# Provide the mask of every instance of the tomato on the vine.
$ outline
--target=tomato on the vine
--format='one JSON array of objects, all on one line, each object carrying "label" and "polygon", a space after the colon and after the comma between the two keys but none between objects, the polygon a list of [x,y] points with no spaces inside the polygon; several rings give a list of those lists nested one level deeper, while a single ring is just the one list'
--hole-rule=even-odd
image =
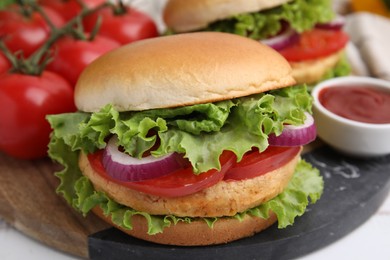
[{"label": "tomato on the vine", "polygon": [[92,14],[85,17],[83,23],[87,32],[91,32],[95,26],[97,20],[99,16],[103,19],[99,30],[99,34],[115,40],[122,44],[130,43],[139,40],[158,36],[158,32],[157,27],[153,19],[147,15],[147,14],[130,7],[124,7],[121,13],[115,13],[112,8],[104,8]]},{"label": "tomato on the vine", "polygon": [[[40,0],[38,1],[42,6],[46,6],[51,8],[56,11],[62,16],[65,21],[68,21],[76,16],[82,9],[80,5],[77,0]],[[89,8],[93,8],[107,1],[105,0],[83,0],[83,3]]]},{"label": "tomato on the vine", "polygon": [[299,40],[293,44],[286,47],[280,50],[279,53],[283,56],[289,61],[293,62],[307,60],[315,59],[327,56],[337,52],[345,47],[349,40],[348,35],[341,30],[333,30],[317,29],[313,29],[313,30],[302,33]]},{"label": "tomato on the vine", "polygon": [[80,74],[84,69],[88,65],[94,60],[103,54],[120,46],[120,44],[113,40],[102,36],[96,35],[93,40],[87,40],[75,39],[69,36],[64,37],[60,39],[52,46],[55,54],[52,62],[48,64],[47,69],[61,75],[70,82],[74,87]]},{"label": "tomato on the vine", "polygon": [[47,155],[47,147],[51,130],[49,123],[45,119],[46,115],[68,112],[73,112],[76,110],[73,99],[73,90],[67,81],[57,74],[45,70],[40,76],[36,76],[21,74],[6,73],[0,76],[1,85],[0,92],[0,137],[0,150],[11,156],[24,159],[33,159],[43,157]]},{"label": "tomato on the vine", "polygon": [[[7,47],[11,52],[22,51],[25,57],[29,56],[40,47],[41,47],[48,38],[51,32],[51,29],[41,14],[37,12],[32,12],[29,16],[25,16],[22,12],[20,7],[12,6],[5,10],[0,10],[0,39],[1,37]],[[43,8],[47,16],[53,24],[54,26],[59,27],[64,24],[64,20],[56,12],[49,8]]]}]

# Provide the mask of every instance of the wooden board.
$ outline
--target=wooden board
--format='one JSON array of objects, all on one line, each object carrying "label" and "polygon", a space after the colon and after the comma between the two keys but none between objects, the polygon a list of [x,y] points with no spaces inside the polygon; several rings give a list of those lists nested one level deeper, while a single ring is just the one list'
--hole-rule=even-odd
[{"label": "wooden board", "polygon": [[[151,252],[150,248],[161,250],[181,252],[176,248],[153,245],[135,240],[112,229],[106,224],[92,214],[90,214],[85,218],[70,208],[62,198],[54,192],[58,184],[58,180],[53,174],[57,167],[48,159],[29,161],[19,160],[0,154],[0,217],[25,234],[40,241],[49,246],[73,255],[85,258],[89,257],[93,258],[104,257],[104,253],[113,253],[113,249],[117,246],[117,257],[124,252],[141,254],[142,258]],[[366,220],[379,206],[386,196],[390,185],[389,179],[390,174],[387,172],[383,174],[377,173],[376,178],[369,178],[374,181],[369,188],[361,190],[359,200],[353,200],[357,203],[349,205],[351,210],[358,203],[374,200],[363,214],[353,214],[361,217],[357,220],[344,218],[354,225],[343,230],[342,235],[346,234]],[[294,241],[289,241],[285,235],[297,236],[296,232],[300,232],[300,237],[307,239],[313,239],[303,234],[309,233],[304,227],[313,221],[313,213],[309,211],[293,227],[286,229],[277,235],[272,235],[272,239],[261,237],[269,233],[254,237],[256,243],[249,239],[234,243],[228,248],[235,249],[234,244],[250,243],[252,248],[258,251],[261,247],[260,243],[273,243],[277,245],[284,242],[290,245],[294,245]],[[320,202],[312,209],[326,212],[330,204]],[[339,187],[326,181],[325,184],[330,183],[327,187],[325,197]],[[336,218],[328,227],[333,228],[343,224]],[[331,236],[327,240],[322,238],[323,242],[330,243],[336,240],[339,236]],[[339,209],[342,202],[338,197],[332,205]],[[387,170],[390,166],[390,158],[386,157],[383,161]],[[326,168],[321,169],[323,175],[329,174]],[[378,169],[377,165],[372,163],[368,166]],[[212,251],[206,250],[200,251],[207,255]],[[216,247],[208,247],[214,248],[215,252],[222,252]],[[266,232],[275,232],[273,228]],[[319,247],[309,249],[315,250]],[[338,160],[343,159],[337,156]]]},{"label": "wooden board", "polygon": [[57,167],[49,159],[45,159],[32,161],[18,160],[7,156],[0,153],[0,217],[25,234],[49,246],[73,255],[88,258],[88,235],[107,228],[107,224],[103,222],[92,214],[90,214],[85,218],[75,211],[71,209],[63,199],[54,192],[59,182],[53,173]]}]

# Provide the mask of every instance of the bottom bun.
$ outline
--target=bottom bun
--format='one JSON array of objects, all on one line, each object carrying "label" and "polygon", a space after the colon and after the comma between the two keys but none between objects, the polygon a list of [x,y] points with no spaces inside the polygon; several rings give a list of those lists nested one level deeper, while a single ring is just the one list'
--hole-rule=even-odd
[{"label": "bottom bun", "polygon": [[188,223],[180,222],[175,225],[165,228],[163,233],[159,233],[155,235],[147,235],[147,224],[146,220],[143,216],[135,215],[132,218],[133,230],[127,230],[114,224],[109,216],[105,216],[100,207],[94,207],[93,212],[105,221],[126,233],[134,237],[144,240],[160,244],[183,246],[200,246],[226,243],[243,238],[252,236],[257,233],[269,227],[277,221],[276,215],[271,211],[268,219],[264,219],[259,217],[254,217],[246,214],[244,218],[240,220],[233,218],[222,218],[217,221],[211,229],[206,222],[201,219]]}]

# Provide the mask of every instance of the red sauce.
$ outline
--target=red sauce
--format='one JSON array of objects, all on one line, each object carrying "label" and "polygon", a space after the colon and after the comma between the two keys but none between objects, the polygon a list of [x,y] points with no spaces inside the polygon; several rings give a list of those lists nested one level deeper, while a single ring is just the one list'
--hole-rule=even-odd
[{"label": "red sauce", "polygon": [[322,105],[330,111],[340,116],[351,120],[368,123],[379,124],[385,124],[390,123],[390,91],[368,86],[361,86],[357,87],[353,86],[345,86],[341,87],[334,87],[324,88],[319,94],[319,100]]}]

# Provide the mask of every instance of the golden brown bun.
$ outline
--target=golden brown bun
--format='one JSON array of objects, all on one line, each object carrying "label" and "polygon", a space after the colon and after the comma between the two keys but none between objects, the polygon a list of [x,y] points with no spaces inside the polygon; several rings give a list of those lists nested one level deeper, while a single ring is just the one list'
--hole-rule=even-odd
[{"label": "golden brown bun", "polygon": [[264,219],[247,215],[240,221],[234,218],[223,218],[218,220],[214,225],[212,229],[206,224],[206,222],[200,219],[194,221],[189,224],[180,222],[175,225],[165,228],[163,233],[159,233],[155,235],[147,235],[147,224],[145,218],[142,216],[136,215],[132,217],[133,230],[130,230],[119,227],[114,224],[109,217],[105,216],[99,207],[95,207],[92,211],[108,223],[120,229],[124,232],[130,235],[140,239],[161,244],[184,246],[197,246],[219,244],[226,243],[246,237],[251,236],[267,228],[276,222],[276,215],[271,211],[269,219]]},{"label": "golden brown bun", "polygon": [[322,58],[300,62],[289,62],[293,70],[293,76],[298,84],[305,83],[310,84],[315,83],[321,80],[326,73],[330,70],[335,67],[342,57],[344,53],[344,49],[338,52]]},{"label": "golden brown bun", "polygon": [[75,102],[78,109],[87,112],[95,112],[110,102],[118,111],[143,110],[157,108],[175,107],[230,99],[262,92],[291,85],[296,83],[291,74],[291,67],[282,56],[272,49],[253,40],[227,33],[203,32],[161,37],[139,41],[119,48],[100,57],[87,67],[80,76],[75,89]]},{"label": "golden brown bun", "polygon": [[252,1],[244,0],[169,0],[164,11],[163,17],[167,27],[176,32],[185,32],[197,30],[206,27],[210,23],[219,20],[225,19],[238,14],[244,13],[261,11],[281,5],[292,0],[250,0]]},{"label": "golden brown bun", "polygon": [[93,183],[95,190],[105,192],[110,198],[119,203],[139,211],[147,212],[154,215],[172,215],[184,217],[211,217],[232,216],[236,214],[259,205],[271,199],[276,196],[284,190],[291,178],[300,157],[300,151],[289,162],[279,168],[268,173],[254,178],[237,181],[221,181],[215,185],[193,194],[187,196],[168,198],[151,195],[136,191],[113,182],[107,180],[92,169],[87,157],[83,154],[80,155],[79,166],[84,175]]}]

